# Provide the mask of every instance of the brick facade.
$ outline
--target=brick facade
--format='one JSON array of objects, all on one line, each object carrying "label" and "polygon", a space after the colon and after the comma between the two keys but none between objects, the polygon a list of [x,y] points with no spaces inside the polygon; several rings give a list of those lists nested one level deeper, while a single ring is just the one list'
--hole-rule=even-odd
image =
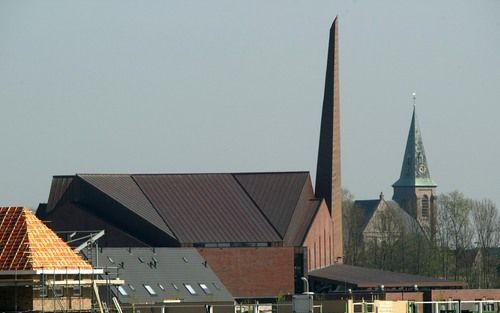
[{"label": "brick facade", "polygon": [[323,201],[321,204],[319,209],[307,234],[304,244],[307,249],[308,270],[312,270],[324,267],[335,263],[334,245],[336,244],[334,240],[333,225],[326,203]]},{"label": "brick facade", "polygon": [[232,248],[199,248],[198,252],[207,260],[208,264],[229,291],[235,297],[275,297],[279,295],[289,294],[293,294],[294,290],[294,247],[270,247],[248,248]]},{"label": "brick facade", "polygon": [[460,299],[461,301],[474,300],[480,300],[484,299],[488,300],[495,299],[497,300],[500,299],[500,289],[447,289],[443,290],[431,290],[431,297],[432,301],[436,301],[453,299]]}]

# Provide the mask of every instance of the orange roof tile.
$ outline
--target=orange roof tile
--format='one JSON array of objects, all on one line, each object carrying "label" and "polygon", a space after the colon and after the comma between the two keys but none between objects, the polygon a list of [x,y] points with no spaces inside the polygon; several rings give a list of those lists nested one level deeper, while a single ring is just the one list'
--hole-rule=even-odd
[{"label": "orange roof tile", "polygon": [[0,207],[0,270],[25,270],[48,269],[61,270],[68,269],[91,269],[92,267],[78,255],[72,251],[70,247],[41,221],[28,209],[21,207]]}]

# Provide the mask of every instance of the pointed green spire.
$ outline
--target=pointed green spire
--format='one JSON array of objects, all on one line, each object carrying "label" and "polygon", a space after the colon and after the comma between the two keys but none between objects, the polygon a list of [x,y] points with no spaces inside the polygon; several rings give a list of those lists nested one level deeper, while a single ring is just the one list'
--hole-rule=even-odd
[{"label": "pointed green spire", "polygon": [[414,104],[413,113],[405,150],[404,157],[399,180],[393,184],[393,187],[407,187],[420,186],[437,187],[436,183],[431,179],[429,169],[426,158],[421,134],[416,115],[416,109]]}]

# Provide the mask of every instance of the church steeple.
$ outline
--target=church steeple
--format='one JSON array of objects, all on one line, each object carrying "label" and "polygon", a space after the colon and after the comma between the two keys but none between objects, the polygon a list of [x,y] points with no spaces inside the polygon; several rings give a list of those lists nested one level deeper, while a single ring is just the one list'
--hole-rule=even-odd
[{"label": "church steeple", "polygon": [[[435,207],[436,191],[437,184],[432,180],[427,162],[422,138],[416,114],[416,107],[414,102],[413,112],[401,169],[400,178],[393,184],[394,192],[393,199],[405,210],[416,219],[427,233],[433,236],[435,229],[436,211]],[[413,99],[415,102],[415,94],[413,94]]]},{"label": "church steeple", "polygon": [[342,261],[343,252],[342,209],[341,174],[341,156],[340,133],[340,85],[339,72],[339,24],[337,16],[330,29],[324,93],[320,132],[316,177],[315,192],[316,197],[324,200],[330,212],[331,221],[333,226],[333,245],[332,247],[334,260]]},{"label": "church steeple", "polygon": [[399,187],[426,186],[433,187],[437,186],[430,176],[429,168],[427,162],[422,138],[416,114],[416,106],[414,105],[410,128],[408,135],[401,171],[399,180],[394,183],[392,187]]}]

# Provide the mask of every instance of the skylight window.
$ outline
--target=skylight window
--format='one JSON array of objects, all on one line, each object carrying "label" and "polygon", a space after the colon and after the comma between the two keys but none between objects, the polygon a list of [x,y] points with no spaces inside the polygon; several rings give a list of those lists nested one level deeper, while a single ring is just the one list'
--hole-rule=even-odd
[{"label": "skylight window", "polygon": [[218,284],[216,282],[212,282],[212,285],[218,290],[220,290],[221,289],[219,285],[218,287]]},{"label": "skylight window", "polygon": [[212,293],[209,288],[208,288],[206,284],[200,283],[199,284],[200,288],[202,289],[204,293],[208,295],[212,294]]},{"label": "skylight window", "polygon": [[118,286],[118,290],[121,295],[124,296],[128,296],[128,294],[124,288],[122,287],[124,286]]},{"label": "skylight window", "polygon": [[186,257],[182,257],[183,261],[186,263],[188,263],[189,262],[187,258]]},{"label": "skylight window", "polygon": [[114,261],[111,257],[107,256],[108,261],[113,264],[114,264]]},{"label": "skylight window", "polygon": [[185,288],[188,290],[191,295],[196,295],[197,293],[195,289],[189,284],[184,284]]},{"label": "skylight window", "polygon": [[163,291],[165,290],[164,286],[160,283],[158,283],[158,287]]},{"label": "skylight window", "polygon": [[179,290],[178,286],[174,283],[172,283],[172,285],[175,290]]},{"label": "skylight window", "polygon": [[132,285],[130,284],[128,285],[131,290],[134,291],[135,291],[135,287]]},{"label": "skylight window", "polygon": [[138,259],[141,263],[144,263],[144,259],[143,258],[139,256]]},{"label": "skylight window", "polygon": [[151,296],[155,296],[158,294],[155,291],[150,285],[145,284],[143,285],[144,287],[148,292]]}]

